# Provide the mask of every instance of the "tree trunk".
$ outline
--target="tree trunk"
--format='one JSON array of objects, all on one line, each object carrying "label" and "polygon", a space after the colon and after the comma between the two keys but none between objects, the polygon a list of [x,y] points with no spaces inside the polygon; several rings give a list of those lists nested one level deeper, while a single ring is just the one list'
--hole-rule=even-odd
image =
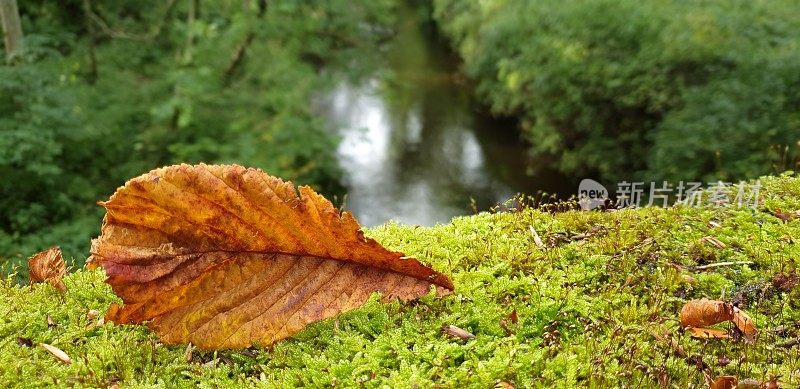
[{"label": "tree trunk", "polygon": [[98,71],[96,55],[96,48],[98,40],[98,37],[95,25],[92,21],[90,15],[92,13],[90,0],[83,0],[83,19],[88,32],[89,38],[88,42],[89,46],[89,70],[87,75],[87,79],[91,86],[95,83],[98,77]]},{"label": "tree trunk", "polygon": [[1,21],[4,34],[4,41],[6,53],[6,57],[9,62],[11,58],[22,50],[23,46],[22,40],[23,36],[19,15],[18,7],[16,0],[0,0],[0,23]]},{"label": "tree trunk", "polygon": [[194,32],[195,25],[199,12],[200,4],[200,0],[190,0],[187,21],[187,32],[183,55],[182,62],[187,65],[191,63],[193,59],[193,48],[196,38]]}]

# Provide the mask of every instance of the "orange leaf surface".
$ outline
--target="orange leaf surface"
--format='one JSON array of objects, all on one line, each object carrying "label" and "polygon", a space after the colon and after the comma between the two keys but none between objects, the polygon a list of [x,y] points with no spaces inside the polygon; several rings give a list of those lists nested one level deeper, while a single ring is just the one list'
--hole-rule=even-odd
[{"label": "orange leaf surface", "polygon": [[693,327],[689,327],[688,330],[691,336],[697,338],[702,338],[707,339],[711,338],[720,339],[730,339],[730,335],[726,331],[717,329],[699,328]]},{"label": "orange leaf surface", "polygon": [[680,313],[680,319],[682,327],[704,327],[716,324],[733,319],[733,308],[731,305],[719,300],[709,300],[704,298],[699,300],[691,300],[684,305]]},{"label": "orange leaf surface", "polygon": [[733,306],[733,316],[732,320],[737,327],[742,333],[746,341],[750,342],[754,341],[757,334],[757,330],[753,321],[748,314],[741,310]]},{"label": "orange leaf surface", "polygon": [[30,257],[28,262],[30,279],[31,283],[48,282],[63,293],[66,289],[62,279],[66,272],[66,266],[62,256],[62,253],[59,247],[55,246],[47,250],[38,253]]},{"label": "orange leaf surface", "polygon": [[726,321],[732,321],[742,333],[746,341],[753,342],[757,334],[757,330],[754,322],[747,313],[732,305],[718,300],[709,300],[704,298],[699,300],[691,300],[684,305],[680,313],[680,321],[682,326],[689,329],[693,337],[708,338],[722,338],[723,331],[718,330],[708,329],[702,328],[707,326],[717,324]]},{"label": "orange leaf surface", "polygon": [[715,379],[709,386],[710,389],[734,389],[737,387],[738,381],[737,377],[733,376],[720,376]]},{"label": "orange leaf surface", "polygon": [[235,165],[187,165],[183,164],[157,169],[129,181],[101,205],[107,209],[100,238],[93,240],[89,267],[103,267],[114,291],[125,303],[121,306],[113,305],[105,318],[118,323],[137,323],[146,321],[165,343],[192,343],[203,349],[242,348],[252,344],[267,345],[296,333],[308,324],[360,306],[375,292],[381,292],[384,300],[396,299],[409,300],[427,294],[433,285],[440,296],[454,287],[447,277],[400,253],[387,250],[374,240],[364,237],[358,224],[349,212],[339,213],[330,202],[306,186],[299,188],[256,169],[248,169]]}]

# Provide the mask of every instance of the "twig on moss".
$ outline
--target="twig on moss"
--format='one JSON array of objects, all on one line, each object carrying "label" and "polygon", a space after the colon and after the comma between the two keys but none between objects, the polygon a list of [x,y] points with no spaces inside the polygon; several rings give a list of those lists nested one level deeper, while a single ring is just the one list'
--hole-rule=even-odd
[{"label": "twig on moss", "polygon": [[746,265],[755,264],[751,261],[729,261],[727,262],[721,262],[704,265],[694,267],[694,270],[703,270],[720,267],[731,266]]}]

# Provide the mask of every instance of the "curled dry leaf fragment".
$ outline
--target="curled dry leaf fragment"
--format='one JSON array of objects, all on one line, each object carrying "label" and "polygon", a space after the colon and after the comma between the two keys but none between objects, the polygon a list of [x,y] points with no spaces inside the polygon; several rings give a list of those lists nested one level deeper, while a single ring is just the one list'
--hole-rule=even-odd
[{"label": "curled dry leaf fragment", "polygon": [[123,300],[123,305],[111,305],[105,319],[119,323],[140,323],[146,321],[166,344],[191,342],[200,349],[244,348],[255,344],[268,345],[294,334],[310,323],[359,307],[375,292],[382,293],[383,301],[415,299],[435,290],[438,295],[445,295],[454,288],[448,277],[401,253],[388,250],[375,241],[364,236],[359,225],[349,212],[341,213],[327,200],[308,187],[298,187],[256,169],[249,169],[236,165],[187,165],[183,164],[157,169],[130,180],[105,202],[99,203],[108,210],[103,221],[101,236],[93,241],[88,267],[103,267],[114,292]]},{"label": "curled dry leaf fragment", "polygon": [[71,364],[71,358],[62,350],[54,346],[44,343],[40,343],[40,345],[53,355],[57,359],[63,363],[67,364]]},{"label": "curled dry leaf fragment", "polygon": [[716,324],[733,319],[733,307],[725,302],[716,300],[709,300],[704,298],[699,300],[691,300],[684,305],[680,313],[680,322],[683,327],[704,327]]},{"label": "curled dry leaf fragment", "polygon": [[454,325],[443,325],[442,330],[445,334],[464,340],[472,339],[475,338],[475,335]]},{"label": "curled dry leaf fragment", "polygon": [[47,250],[38,253],[30,257],[28,261],[30,278],[30,283],[48,282],[64,294],[66,289],[62,279],[66,272],[66,266],[62,256],[62,252],[58,246],[54,246]]},{"label": "curled dry leaf fragment", "polygon": [[699,300],[691,300],[684,305],[680,313],[680,321],[682,326],[689,329],[692,336],[703,338],[728,338],[727,333],[723,336],[723,331],[703,328],[712,325],[731,320],[742,333],[746,341],[753,342],[757,334],[757,330],[754,322],[747,313],[732,305],[718,300],[709,300],[704,298]]},{"label": "curled dry leaf fragment", "polygon": [[738,381],[737,377],[733,376],[720,376],[715,379],[709,386],[710,389],[732,389],[737,388]]},{"label": "curled dry leaf fragment", "polygon": [[746,341],[752,343],[755,339],[757,332],[754,322],[748,314],[736,307],[733,307],[733,318],[732,320],[736,326],[742,333]]}]

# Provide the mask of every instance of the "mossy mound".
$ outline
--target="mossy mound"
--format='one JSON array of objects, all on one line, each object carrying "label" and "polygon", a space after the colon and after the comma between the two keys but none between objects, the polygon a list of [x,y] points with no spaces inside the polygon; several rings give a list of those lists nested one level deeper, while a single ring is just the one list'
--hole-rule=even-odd
[{"label": "mossy mound", "polygon": [[[788,174],[761,179],[763,203],[757,209],[729,207],[677,207],[598,212],[571,211],[553,214],[533,209],[457,218],[450,224],[427,228],[391,224],[368,230],[368,234],[393,249],[402,251],[452,275],[457,291],[444,299],[427,296],[415,302],[380,305],[375,298],[359,309],[310,326],[298,335],[267,348],[218,352],[200,352],[158,343],[157,336],[142,326],[99,325],[86,314],[92,309],[102,314],[116,298],[100,272],[77,270],[65,279],[67,292],[63,297],[51,285],[19,286],[9,279],[0,285],[0,386],[107,386],[115,383],[122,387],[180,386],[184,387],[293,386],[396,387],[493,387],[503,381],[519,387],[658,387],[705,387],[704,373],[762,380],[774,374],[785,388],[800,385],[800,288],[784,281],[796,275],[800,252],[794,240],[800,238],[800,220],[784,221],[772,214],[777,210],[793,212],[800,209],[800,178]],[[679,328],[678,313],[686,300],[703,297],[733,301],[753,317],[760,331],[757,341],[693,339]],[[462,340],[443,334],[442,325],[455,325],[476,335],[474,339]],[[37,343],[53,344],[72,357],[69,365],[60,362]],[[724,249],[701,238],[712,236],[724,244]],[[542,238],[537,243],[531,228]],[[731,261],[725,266],[706,266]]]}]

